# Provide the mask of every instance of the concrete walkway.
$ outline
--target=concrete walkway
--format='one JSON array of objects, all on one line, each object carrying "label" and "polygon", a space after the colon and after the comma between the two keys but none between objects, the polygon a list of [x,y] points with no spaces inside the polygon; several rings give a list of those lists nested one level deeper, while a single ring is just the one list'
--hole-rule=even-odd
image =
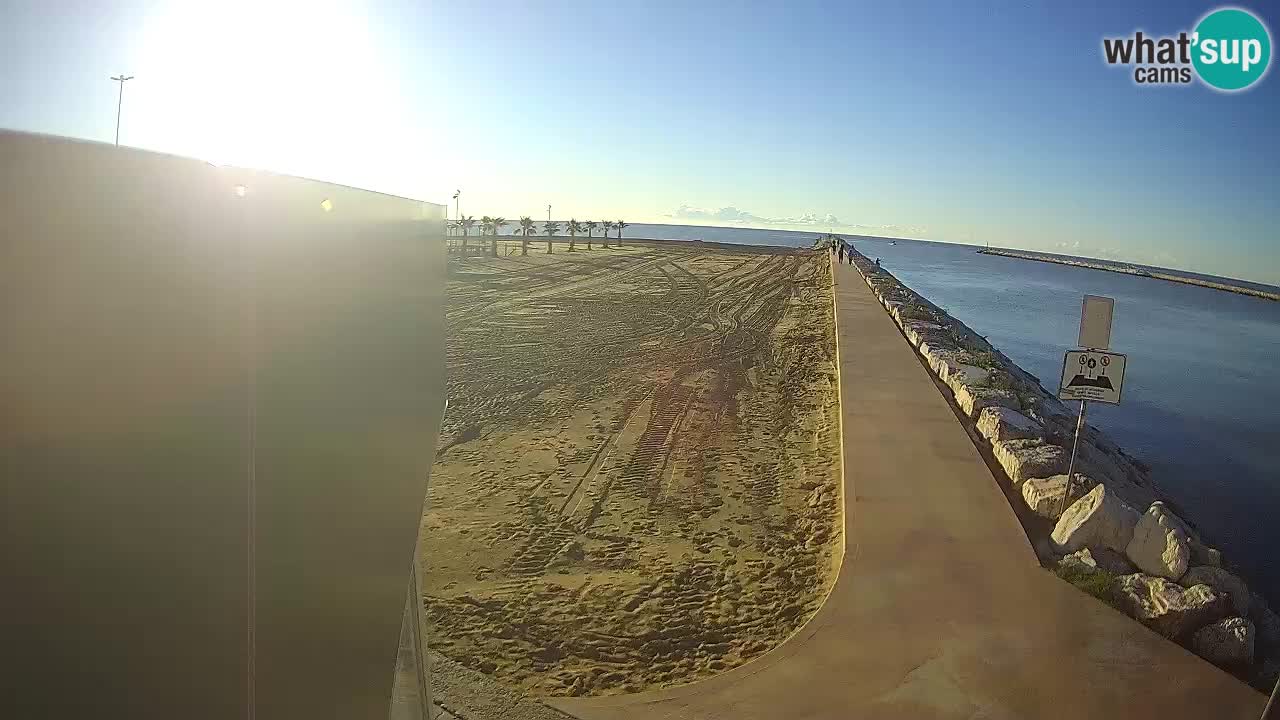
[{"label": "concrete walkway", "polygon": [[809,624],[782,646],[752,662],[706,681],[663,691],[601,698],[556,698],[553,705],[586,720],[681,718],[755,720],[854,718],[1199,718],[1257,719],[1266,699],[1254,690],[1043,570],[993,476],[929,375],[855,269],[846,265],[835,269],[844,465],[846,555],[833,592]]}]

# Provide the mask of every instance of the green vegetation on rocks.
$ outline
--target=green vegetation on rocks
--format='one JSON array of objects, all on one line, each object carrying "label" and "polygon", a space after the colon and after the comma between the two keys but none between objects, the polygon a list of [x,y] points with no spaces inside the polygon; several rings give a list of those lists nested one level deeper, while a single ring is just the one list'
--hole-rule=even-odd
[{"label": "green vegetation on rocks", "polygon": [[1112,597],[1112,589],[1116,581],[1116,576],[1104,570],[1096,568],[1090,570],[1077,564],[1064,564],[1057,565],[1054,572],[1057,576],[1096,598],[1114,606],[1115,602]]}]

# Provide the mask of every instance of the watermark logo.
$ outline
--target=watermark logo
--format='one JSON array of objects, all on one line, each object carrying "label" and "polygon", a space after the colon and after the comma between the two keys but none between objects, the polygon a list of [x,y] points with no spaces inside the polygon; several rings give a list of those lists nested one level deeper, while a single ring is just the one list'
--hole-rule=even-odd
[{"label": "watermark logo", "polygon": [[1133,66],[1133,79],[1136,84],[1146,85],[1190,84],[1195,77],[1216,90],[1228,92],[1243,90],[1254,85],[1266,74],[1271,58],[1271,39],[1268,29],[1258,17],[1246,10],[1235,8],[1220,8],[1203,17],[1192,32],[1180,32],[1177,36],[1151,37],[1139,31],[1129,37],[1103,38],[1103,54],[1107,64]]}]

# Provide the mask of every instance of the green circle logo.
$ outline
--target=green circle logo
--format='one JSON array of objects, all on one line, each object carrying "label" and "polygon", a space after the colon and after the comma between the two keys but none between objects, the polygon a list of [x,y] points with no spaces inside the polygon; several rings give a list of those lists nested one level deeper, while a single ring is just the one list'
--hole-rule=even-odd
[{"label": "green circle logo", "polygon": [[1258,18],[1243,9],[1225,8],[1215,11],[1204,17],[1196,27],[1193,37],[1193,63],[1200,78],[1209,85],[1222,91],[1234,91],[1247,88],[1262,78],[1268,68],[1271,55],[1271,40],[1268,30]]}]

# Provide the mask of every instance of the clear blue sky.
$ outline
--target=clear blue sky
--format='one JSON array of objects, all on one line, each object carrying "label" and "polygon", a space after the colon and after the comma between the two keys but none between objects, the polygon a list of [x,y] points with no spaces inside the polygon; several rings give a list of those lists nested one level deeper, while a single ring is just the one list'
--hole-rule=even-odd
[{"label": "clear blue sky", "polygon": [[[1201,86],[1136,88],[1128,70],[1102,63],[1101,36],[1186,31],[1216,3],[1051,2],[962,9],[955,3],[660,3],[306,2],[30,2],[6,3],[0,45],[5,81],[0,126],[110,141],[114,132],[116,89],[108,74],[134,73],[126,89],[121,143],[327,179],[443,202],[461,187],[464,213],[543,216],[549,202],[556,217],[621,217],[633,222],[736,217],[751,225],[835,216],[839,227],[866,232],[1114,257],[1280,284],[1277,223],[1280,200],[1280,76],[1274,70],[1250,92],[1225,96]],[[1275,31],[1280,9],[1246,3]]]}]

